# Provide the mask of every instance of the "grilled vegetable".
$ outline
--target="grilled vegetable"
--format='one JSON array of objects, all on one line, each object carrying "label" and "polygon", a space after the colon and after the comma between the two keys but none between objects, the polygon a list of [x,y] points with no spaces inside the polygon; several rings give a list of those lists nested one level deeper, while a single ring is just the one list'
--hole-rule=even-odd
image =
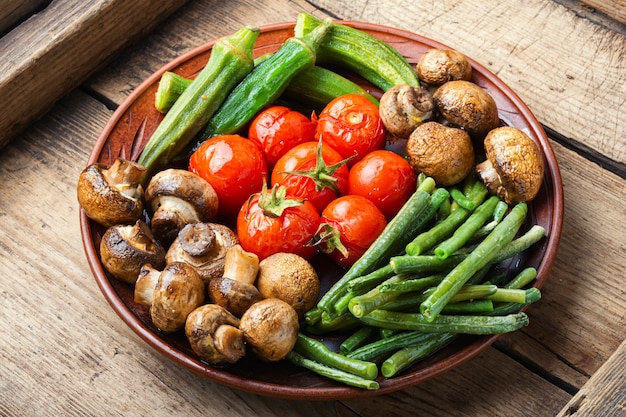
[{"label": "grilled vegetable", "polygon": [[[397,84],[407,84],[411,86],[418,86],[419,82],[416,74],[412,67],[407,61],[395,48],[367,33],[352,27],[335,23],[329,35],[321,44],[318,53],[318,62],[323,65],[330,64],[341,66],[353,71],[384,91],[389,89]],[[296,36],[302,36],[312,31],[321,24],[320,20],[307,13],[299,13],[295,29]]]},{"label": "grilled vegetable", "polygon": [[150,138],[139,158],[139,163],[144,166],[147,170],[143,178],[144,183],[158,169],[170,162],[172,158],[182,151],[185,147],[203,127],[226,98],[231,90],[252,70],[254,63],[252,56],[253,46],[260,32],[259,28],[245,27],[231,35],[220,39],[214,45],[209,59],[205,67],[188,87],[165,116]]}]

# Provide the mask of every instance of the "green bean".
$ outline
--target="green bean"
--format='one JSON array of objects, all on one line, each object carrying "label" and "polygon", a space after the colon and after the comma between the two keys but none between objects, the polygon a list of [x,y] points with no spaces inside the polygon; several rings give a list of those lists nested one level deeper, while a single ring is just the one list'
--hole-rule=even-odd
[{"label": "green bean", "polygon": [[467,243],[472,236],[486,221],[492,215],[497,203],[500,201],[498,196],[492,196],[475,209],[468,218],[455,231],[452,236],[438,245],[434,250],[435,255],[441,259],[445,259],[455,252]]},{"label": "green bean", "polygon": [[365,361],[371,361],[373,359],[397,350],[401,348],[421,343],[431,337],[431,334],[418,331],[404,331],[406,332],[401,332],[384,339],[380,339],[365,345],[347,354],[348,357]]},{"label": "green bean", "polygon": [[429,320],[434,320],[449,300],[466,282],[475,273],[488,264],[502,247],[512,241],[513,238],[521,226],[526,217],[528,208],[526,203],[521,202],[515,205],[511,211],[481,243],[447,275],[437,288],[422,304],[420,308],[421,313]]},{"label": "green bean", "polygon": [[366,379],[344,371],[324,365],[307,358],[292,350],[286,357],[293,364],[310,370],[320,375],[347,385],[353,386],[370,390],[375,390],[380,388],[378,381]]},{"label": "green bean", "polygon": [[[399,293],[389,292],[380,292],[378,287],[375,288],[364,294],[352,298],[349,302],[349,310],[355,317],[359,318],[395,299]],[[393,276],[379,285],[383,285],[386,283],[395,283],[399,282],[403,279],[398,276]]]},{"label": "green bean", "polygon": [[407,279],[397,282],[385,282],[380,285],[379,290],[381,292],[396,292],[403,293],[420,290],[437,285],[445,276],[445,274],[437,274],[424,277],[411,279]]},{"label": "green bean", "polygon": [[367,274],[350,280],[347,285],[348,291],[356,295],[363,294],[381,283],[395,274],[390,264],[386,265]]},{"label": "green bean", "polygon": [[362,326],[356,330],[353,334],[346,338],[340,345],[340,353],[345,355],[364,345],[379,335],[379,328],[368,326]]},{"label": "green bean", "polygon": [[514,289],[498,288],[494,293],[490,295],[485,297],[485,298],[495,302],[506,302],[519,303],[524,304],[526,299],[526,291],[522,289]]},{"label": "green bean", "polygon": [[359,376],[366,379],[374,379],[378,374],[378,367],[373,363],[354,359],[333,351],[328,348],[325,344],[318,340],[299,333],[294,348],[297,352],[307,358],[328,366]]},{"label": "green bean", "polygon": [[347,285],[352,279],[369,273],[387,263],[390,257],[400,252],[419,229],[431,220],[425,216],[431,204],[431,194],[435,189],[435,182],[430,176],[423,181],[396,215],[387,225],[382,232],[366,251],[349,269],[319,300],[317,306],[325,311],[334,313],[334,304],[345,294]]},{"label": "green bean", "polygon": [[533,267],[527,267],[520,272],[508,283],[504,285],[504,288],[513,289],[519,289],[523,288],[535,279],[537,275],[537,270]]},{"label": "green bean", "polygon": [[495,264],[510,258],[522,252],[545,237],[545,228],[540,225],[533,225],[530,229],[521,236],[504,246],[497,254],[491,262]]},{"label": "green bean", "polygon": [[352,329],[358,328],[361,324],[358,319],[348,311],[348,312],[341,315],[333,315],[323,311],[319,320],[311,324],[307,324],[306,329],[309,333],[316,335],[320,335],[334,332],[345,331]]},{"label": "green bean", "polygon": [[504,303],[496,305],[491,313],[488,314],[492,315],[504,315],[511,314],[517,312],[522,308],[537,301],[541,298],[541,293],[539,289],[533,287],[525,290],[525,299],[524,303]]},{"label": "green bean", "polygon": [[524,313],[517,313],[504,316],[453,315],[438,315],[430,320],[420,313],[408,313],[383,310],[378,309],[359,319],[365,324],[386,328],[420,331],[428,333],[436,333],[447,332],[480,335],[505,333],[517,330],[529,323],[528,316]]},{"label": "green bean", "polygon": [[469,254],[456,254],[445,259],[441,259],[433,255],[421,255],[415,256],[407,255],[403,255],[392,257],[389,262],[393,270],[397,274],[413,274],[420,273],[443,272],[447,272],[451,270],[459,263],[466,258]]},{"label": "green bean", "polygon": [[493,301],[486,299],[480,299],[478,300],[472,300],[448,303],[442,310],[442,314],[456,314],[460,315],[469,314],[473,314],[490,313],[494,311]]},{"label": "green bean", "polygon": [[433,334],[426,340],[419,344],[406,347],[397,351],[383,362],[381,368],[381,372],[385,377],[389,378],[394,376],[415,362],[432,354],[451,342],[456,336],[455,334],[445,333]]},{"label": "green bean", "polygon": [[469,198],[460,190],[456,187],[449,188],[450,196],[459,206],[469,211],[473,211],[477,206],[474,201]]}]

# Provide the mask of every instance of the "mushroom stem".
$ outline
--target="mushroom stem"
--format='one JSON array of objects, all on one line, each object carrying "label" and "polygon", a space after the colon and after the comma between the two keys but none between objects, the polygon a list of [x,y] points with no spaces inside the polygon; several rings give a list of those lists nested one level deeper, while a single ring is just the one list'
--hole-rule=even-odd
[{"label": "mushroom stem", "polygon": [[226,254],[224,264],[224,272],[223,276],[245,283],[254,284],[259,270],[259,259],[257,255],[251,252],[246,251],[238,244],[229,249]]},{"label": "mushroom stem", "polygon": [[242,332],[237,328],[231,325],[223,324],[218,327],[215,331],[214,338],[214,343],[216,350],[224,356],[228,362],[232,363],[236,362],[245,355],[245,347],[243,340]]},{"label": "mushroom stem", "polygon": [[142,177],[146,170],[143,166],[137,163],[117,158],[109,168],[103,170],[103,175],[109,183],[116,184],[118,188],[123,189],[131,188],[136,189]]}]

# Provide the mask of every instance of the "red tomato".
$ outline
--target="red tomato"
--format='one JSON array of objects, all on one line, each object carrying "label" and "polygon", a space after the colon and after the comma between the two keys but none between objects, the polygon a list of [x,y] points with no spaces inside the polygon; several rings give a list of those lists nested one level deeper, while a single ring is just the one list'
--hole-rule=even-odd
[{"label": "red tomato", "polygon": [[383,123],[380,117],[378,107],[363,96],[356,94],[348,94],[337,97],[326,106],[319,115],[317,122],[316,139],[322,138],[322,140],[338,151],[344,158],[353,157],[348,164],[352,165],[362,158],[368,153],[374,150],[383,148],[385,144],[386,134]]},{"label": "red tomato", "polygon": [[[345,161],[340,154],[328,145],[321,142],[308,142],[298,145],[290,150],[279,159],[272,171],[271,180],[272,187],[277,184],[287,187],[290,195],[308,200],[321,212],[331,200],[348,193],[348,179],[349,171]],[[321,146],[321,156],[319,152]]]},{"label": "red tomato", "polygon": [[349,268],[356,260],[360,258],[363,254],[384,229],[387,223],[384,215],[372,202],[362,196],[354,195],[347,195],[336,199],[329,204],[322,213],[320,226],[314,240],[318,243],[321,251],[328,254],[337,264]]},{"label": "red tomato", "polygon": [[242,248],[257,255],[259,259],[263,259],[275,253],[282,252],[288,252],[297,254],[308,260],[315,254],[317,249],[309,244],[319,225],[320,216],[314,206],[308,200],[298,200],[292,197],[286,196],[286,187],[274,187],[270,190],[265,189],[249,198],[241,208],[237,220],[236,230]]},{"label": "red tomato", "polygon": [[272,168],[279,158],[288,150],[301,143],[314,140],[315,130],[315,123],[304,115],[287,107],[275,105],[277,106],[271,106],[259,113],[252,122],[249,128],[248,134],[248,138],[255,143],[262,149],[269,167]]},{"label": "red tomato", "polygon": [[235,218],[244,202],[254,193],[260,191],[268,176],[267,166],[262,152],[254,143],[238,135],[224,135],[214,137],[204,142],[190,157],[189,170],[195,173],[209,182],[216,191],[219,201],[218,215],[230,218]]},{"label": "red tomato", "polygon": [[399,155],[391,151],[385,150],[377,150],[367,155],[351,168],[349,176],[349,194],[361,195],[371,201],[390,219],[396,214],[416,189],[417,176],[407,161]]}]

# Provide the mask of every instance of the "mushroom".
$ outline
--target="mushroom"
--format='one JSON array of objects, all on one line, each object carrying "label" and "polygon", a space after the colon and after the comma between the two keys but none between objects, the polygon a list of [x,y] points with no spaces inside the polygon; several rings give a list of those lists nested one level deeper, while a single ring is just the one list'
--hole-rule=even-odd
[{"label": "mushroom", "polygon": [[416,71],[419,79],[430,85],[440,85],[452,80],[470,80],[472,75],[472,67],[465,55],[457,51],[448,49],[431,49],[422,55],[416,66]]},{"label": "mushroom", "polygon": [[212,364],[235,363],[245,355],[245,346],[242,333],[238,328],[240,320],[222,307],[214,304],[205,304],[193,310],[188,316],[185,325],[185,333],[193,351],[203,360]]},{"label": "mushroom", "polygon": [[165,259],[167,263],[184,262],[194,267],[207,286],[212,279],[223,275],[225,257],[228,250],[238,243],[238,239],[234,231],[224,225],[216,223],[202,223],[201,222],[187,224],[179,231],[178,235],[167,251]]},{"label": "mushroom", "polygon": [[100,247],[100,258],[105,269],[115,277],[123,281],[133,284],[137,281],[141,267],[145,264],[150,264],[157,268],[163,267],[165,263],[165,251],[158,241],[156,241],[150,229],[144,221],[138,219],[134,225],[116,225],[109,227],[101,238]]},{"label": "mushroom", "polygon": [[208,294],[212,302],[223,307],[237,317],[241,317],[246,310],[253,304],[263,299],[262,295],[254,284],[259,268],[259,260],[257,255],[251,252],[247,252],[238,244],[228,250],[225,257],[223,276],[214,278],[210,282],[208,286]]},{"label": "mushroom", "polygon": [[386,91],[381,97],[379,108],[381,118],[387,131],[394,136],[401,138],[407,138],[416,127],[433,117],[434,105],[433,98],[430,92],[426,89],[422,87],[415,87],[404,84],[398,84]]},{"label": "mushroom", "polygon": [[204,303],[205,285],[193,267],[184,263],[174,263],[166,266],[160,274],[154,290],[150,313],[153,324],[162,331],[173,332],[183,328],[188,315],[195,309]]},{"label": "mushroom", "polygon": [[409,137],[406,148],[408,162],[417,174],[422,173],[433,178],[439,186],[446,186],[456,184],[466,177],[473,168],[475,155],[471,138],[465,131],[458,128],[448,126],[432,121],[420,125]]},{"label": "mushroom", "polygon": [[484,141],[485,150],[487,159],[476,166],[476,171],[491,193],[496,194],[508,204],[513,204],[519,202],[528,202],[536,196],[542,184],[544,173],[544,166],[542,156],[537,145],[531,138],[518,128],[506,126],[497,128],[489,132]]},{"label": "mushroom", "polygon": [[299,318],[303,317],[304,313],[313,307],[317,301],[320,290],[320,281],[314,268],[306,259],[296,254],[284,252],[280,252],[263,259],[260,263],[256,285],[261,295],[265,298],[277,298],[289,304],[296,312]]},{"label": "mushroom", "polygon": [[79,204],[89,218],[106,227],[118,224],[131,224],[140,218],[143,213],[143,199],[144,193],[143,188],[139,182],[145,171],[144,167],[136,163],[119,158],[110,166],[98,163],[90,165],[83,170],[79,176],[77,187],[77,196]]},{"label": "mushroom", "polygon": [[495,101],[491,95],[484,89],[472,82],[463,80],[448,81],[442,85],[434,92],[433,97],[435,106],[447,124],[464,129],[473,137],[482,137],[489,131],[498,126],[499,122],[498,111]]},{"label": "mushroom", "polygon": [[141,267],[134,289],[134,301],[142,305],[150,306],[152,303],[155,288],[161,271],[154,268],[150,264],[146,264]]},{"label": "mushroom", "polygon": [[152,177],[145,191],[145,199],[152,211],[151,226],[154,234],[165,246],[172,242],[180,230],[186,225],[190,223],[211,221],[217,214],[218,208],[218,195],[208,182],[192,172],[181,169],[168,169],[159,172]]},{"label": "mushroom", "polygon": [[298,316],[294,309],[287,303],[275,298],[268,298],[254,304],[245,312],[241,318],[239,327],[243,334],[245,340],[250,346],[253,352],[261,359],[268,362],[274,362],[282,359],[294,348],[299,330]]}]

